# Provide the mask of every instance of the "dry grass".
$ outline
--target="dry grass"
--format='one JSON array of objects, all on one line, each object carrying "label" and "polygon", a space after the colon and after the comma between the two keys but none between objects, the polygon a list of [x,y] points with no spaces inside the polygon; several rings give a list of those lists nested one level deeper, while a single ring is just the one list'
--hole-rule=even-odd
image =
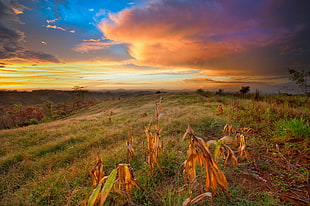
[{"label": "dry grass", "polygon": [[[274,181],[269,174],[274,172],[269,170],[259,152],[265,155],[269,154],[267,148],[271,145],[264,142],[264,126],[269,125],[280,118],[293,116],[297,118],[302,117],[307,120],[310,116],[308,108],[301,104],[292,108],[288,106],[277,108],[275,102],[256,102],[249,100],[230,99],[225,97],[207,98],[192,93],[148,95],[112,101],[103,102],[89,109],[63,120],[15,129],[0,131],[0,143],[2,147],[0,153],[0,205],[77,205],[91,194],[93,185],[89,171],[98,162],[94,162],[100,149],[102,165],[96,165],[108,174],[121,163],[129,163],[127,158],[128,146],[123,143],[127,141],[132,141],[128,138],[128,128],[132,128],[134,139],[131,144],[136,156],[129,161],[135,173],[135,177],[145,189],[145,191],[133,190],[130,196],[131,200],[138,205],[181,205],[186,200],[185,204],[201,203],[209,194],[207,190],[193,194],[188,200],[188,193],[179,191],[184,183],[179,167],[186,157],[187,145],[180,140],[188,123],[193,126],[196,135],[202,137],[206,140],[219,139],[222,135],[222,129],[227,122],[237,128],[244,128],[239,133],[244,135],[246,144],[241,145],[239,139],[240,152],[246,160],[246,150],[251,156],[251,162],[247,162],[236,168],[228,168],[224,170],[227,181],[234,186],[228,188],[234,205],[279,205],[279,198],[275,194],[282,194],[282,191],[277,191],[273,186]],[[144,127],[149,124],[149,119],[154,113],[154,102],[158,101],[161,95],[166,115],[161,117],[159,129],[164,128],[160,133],[160,139],[164,145],[162,152],[158,153],[158,159],[163,175],[155,167],[153,177],[149,178],[148,167],[148,157],[149,153],[145,137]],[[220,195],[213,198],[213,205],[230,205],[228,201]],[[119,196],[113,192],[106,201],[112,204],[123,204],[127,201],[118,201]],[[298,180],[297,173],[306,178],[305,170],[292,168],[291,171],[297,171],[296,175],[290,175],[290,181]],[[267,182],[261,182],[261,176],[256,177],[246,172],[250,170],[255,170],[255,174],[262,175]],[[220,114],[215,110],[219,104],[223,105],[225,112]],[[282,150],[281,154],[292,164],[297,164]],[[291,174],[289,170],[280,171],[280,175]],[[152,135],[157,136],[156,128],[151,127]],[[198,145],[193,145],[196,150],[202,150]],[[216,186],[210,186],[213,195]],[[253,131],[246,131],[245,127],[251,127]],[[305,167],[305,163],[299,163],[300,168]],[[151,124],[156,126],[156,120]],[[236,132],[232,131],[228,136]],[[196,172],[200,174],[200,169]]]}]

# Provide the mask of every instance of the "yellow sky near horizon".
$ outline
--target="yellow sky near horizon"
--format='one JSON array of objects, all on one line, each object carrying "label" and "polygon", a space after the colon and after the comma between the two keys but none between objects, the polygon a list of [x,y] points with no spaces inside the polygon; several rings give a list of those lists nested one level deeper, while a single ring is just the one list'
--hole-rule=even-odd
[{"label": "yellow sky near horizon", "polygon": [[65,63],[61,64],[57,63],[35,64],[7,64],[4,68],[0,68],[1,79],[0,80],[0,89],[11,90],[21,90],[54,89],[69,90],[76,86],[82,86],[90,90],[99,90],[106,89],[111,90],[116,89],[149,90],[167,89],[168,90],[180,90],[184,89],[195,90],[200,88],[215,91],[221,88],[227,91],[237,91],[242,86],[249,85],[253,88],[261,89],[265,86],[284,83],[287,81],[287,78],[273,78],[267,79],[263,76],[226,76],[230,71],[220,71],[217,73],[212,70],[203,70],[188,68],[175,68],[163,67],[149,68],[126,62],[113,63],[111,62],[74,62],[72,63]]}]

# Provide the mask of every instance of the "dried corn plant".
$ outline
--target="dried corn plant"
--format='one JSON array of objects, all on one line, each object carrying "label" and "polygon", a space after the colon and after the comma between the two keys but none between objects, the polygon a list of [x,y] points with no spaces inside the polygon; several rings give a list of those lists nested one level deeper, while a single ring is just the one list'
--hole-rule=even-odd
[{"label": "dried corn plant", "polygon": [[190,198],[185,199],[185,201],[183,201],[182,206],[185,206],[194,204],[198,202],[203,199],[203,198],[208,197],[212,198],[212,193],[210,192],[205,192],[207,193],[203,193],[192,199]]},{"label": "dried corn plant", "polygon": [[[114,190],[118,193],[125,197],[126,197],[127,200],[129,205],[130,205],[134,204],[132,203],[130,195],[132,191],[132,187],[135,186],[142,190],[144,189],[142,188],[134,177],[132,169],[130,165],[131,164],[119,164],[117,168],[113,170],[112,171],[109,176],[105,176],[101,178],[96,186],[94,184],[94,188],[87,202],[87,206],[92,206],[98,203],[101,206],[104,204],[109,194],[113,187],[114,185]],[[102,163],[98,161],[98,162],[94,168],[98,168],[98,165]],[[101,170],[94,170],[97,171],[95,174],[100,174],[99,171]],[[100,176],[103,174],[102,172]],[[93,169],[91,172],[92,173]]]},{"label": "dried corn plant", "polygon": [[[249,135],[253,135],[254,132],[252,128],[244,127],[234,129],[231,125],[227,124],[224,126],[223,133],[227,135],[235,134],[233,140],[232,139],[233,145],[236,149],[238,146],[238,151],[240,160],[244,160],[245,159],[249,161],[251,160],[249,153],[246,148],[246,139],[244,135],[244,134]],[[232,138],[229,136],[225,136],[230,138]],[[224,138],[223,136],[222,140]]]},{"label": "dried corn plant", "polygon": [[113,169],[109,176],[105,176],[101,179],[100,180],[98,184],[93,190],[87,202],[87,206],[92,206],[96,204],[97,202],[101,206],[103,205],[113,186],[114,182],[116,178],[117,173],[117,169]]},{"label": "dried corn plant", "polygon": [[[191,198],[193,191],[192,184],[196,181],[197,177],[197,166],[201,167],[200,168],[200,177],[205,176],[205,192],[211,192],[213,197],[218,191],[218,189],[222,190],[229,198],[228,187],[228,183],[225,176],[218,166],[217,164],[211,155],[209,150],[206,145],[203,139],[195,135],[194,132],[190,126],[188,126],[187,130],[182,139],[189,137],[189,148],[187,152],[187,160],[183,162],[184,170],[184,176],[185,182],[189,183],[190,191],[190,195],[189,199],[186,199],[183,204],[187,205],[187,204],[197,198]],[[201,174],[203,170],[206,174]],[[200,184],[204,184],[201,181]]]},{"label": "dried corn plant", "polygon": [[226,144],[230,144],[232,142],[232,138],[229,136],[224,136],[224,137],[220,139],[217,141],[213,140],[209,140],[207,143],[207,147],[210,148],[211,144],[215,146],[214,151],[214,156],[215,160],[219,161],[221,157],[222,158],[224,159],[224,167],[226,167],[228,163],[231,163],[233,165],[238,166],[238,161],[234,153],[234,151]]},{"label": "dried corn plant", "polygon": [[241,128],[237,128],[236,130],[241,133],[243,134],[252,135],[253,135],[254,132],[252,128],[247,127],[243,127]]},{"label": "dried corn plant", "polygon": [[223,133],[226,135],[230,135],[234,133],[234,129],[231,125],[227,124],[224,126]]},{"label": "dried corn plant", "polygon": [[246,142],[245,138],[243,134],[242,133],[239,137],[240,141],[239,139],[239,146],[238,150],[239,156],[241,159],[241,160],[246,159],[248,161],[252,160],[251,159],[249,154],[246,148]]},{"label": "dried corn plant", "polygon": [[218,105],[217,107],[217,111],[222,114],[223,112],[224,114],[224,111],[221,105]]},{"label": "dried corn plant", "polygon": [[133,159],[135,154],[135,152],[133,148],[133,142],[134,138],[132,133],[132,129],[130,129],[130,131],[128,133],[128,138],[126,142],[127,150],[127,158],[129,161]]},{"label": "dried corn plant", "polygon": [[149,153],[148,158],[148,162],[149,170],[152,176],[154,175],[155,165],[156,164],[162,174],[163,172],[158,161],[158,157],[160,152],[161,151],[163,146],[160,137],[162,130],[159,125],[159,120],[163,114],[164,113],[160,113],[161,107],[162,109],[161,100],[157,103],[156,104],[154,116],[155,122],[154,128],[155,126],[155,135],[152,134],[151,127],[153,122],[152,119],[146,128],[145,126],[145,133],[147,137],[148,141],[148,151]]},{"label": "dried corn plant", "polygon": [[90,175],[92,179],[93,186],[95,187],[99,184],[100,180],[104,177],[103,166],[102,161],[99,155],[98,154],[97,159],[98,157],[96,165],[94,166],[90,172]]},{"label": "dried corn plant", "polygon": [[118,179],[115,181],[114,188],[116,192],[124,196],[127,200],[129,205],[133,205],[130,195],[132,191],[133,186],[135,186],[140,189],[143,190],[143,189],[134,177],[132,168],[131,168],[130,164],[119,164],[118,167]]},{"label": "dried corn plant", "polygon": [[226,124],[224,127],[223,132],[225,135],[229,135],[239,133],[249,135],[253,135],[254,132],[252,128],[246,127],[237,128],[233,128],[232,125]]}]

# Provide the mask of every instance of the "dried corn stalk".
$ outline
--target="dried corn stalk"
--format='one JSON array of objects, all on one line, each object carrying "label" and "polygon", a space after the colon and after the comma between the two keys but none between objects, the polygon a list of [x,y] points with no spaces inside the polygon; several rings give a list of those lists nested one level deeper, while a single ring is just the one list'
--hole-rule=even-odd
[{"label": "dried corn stalk", "polygon": [[227,124],[224,126],[223,133],[226,135],[231,135],[234,131],[233,127],[231,125]]},{"label": "dried corn stalk", "polygon": [[90,176],[92,177],[92,182],[94,187],[95,187],[99,184],[100,180],[104,177],[103,167],[101,158],[100,158],[98,154],[98,159],[96,164],[92,169],[90,172]]},{"label": "dried corn stalk", "polygon": [[87,206],[92,206],[99,202],[100,202],[100,206],[102,206],[111,190],[115,180],[117,172],[117,169],[114,169],[110,174],[109,176],[106,176],[101,179],[98,184],[93,191],[89,198],[87,202]]},{"label": "dried corn stalk", "polygon": [[221,105],[219,105],[217,106],[217,110],[219,113],[223,113],[224,111]]},{"label": "dried corn stalk", "polygon": [[161,112],[160,114],[161,107],[162,108],[161,104],[161,100],[157,103],[156,104],[154,117],[155,119],[155,126],[154,124],[155,130],[155,135],[152,134],[151,129],[152,123],[152,119],[150,122],[146,128],[145,126],[145,133],[147,137],[148,141],[148,150],[149,154],[148,159],[149,170],[152,176],[154,175],[155,164],[156,164],[160,171],[163,173],[159,163],[158,161],[158,157],[160,152],[162,149],[162,143],[160,139],[160,135],[162,131],[162,127],[161,129],[159,125],[159,120],[163,114]]},{"label": "dried corn stalk", "polygon": [[134,138],[132,134],[132,129],[131,129],[128,134],[128,140],[126,141],[127,151],[127,158],[128,160],[132,160],[135,154],[135,152],[133,148],[133,138]]},{"label": "dried corn stalk", "polygon": [[209,140],[206,145],[209,148],[211,144],[215,145],[214,153],[214,157],[217,161],[221,158],[224,158],[224,167],[226,167],[229,162],[236,166],[238,165],[238,161],[234,153],[234,151],[226,144],[232,142],[232,138],[228,136],[224,136],[224,137],[220,139],[217,141],[213,140]]},{"label": "dried corn stalk", "polygon": [[[142,188],[134,177],[130,164],[119,164],[117,168],[113,170],[112,171],[109,176],[102,177],[99,181],[98,183],[93,190],[89,198],[88,199],[87,204],[88,206],[92,206],[96,204],[97,202],[101,206],[103,205],[107,198],[114,184],[114,190],[118,193],[126,197],[130,206],[132,203],[130,196],[130,195],[132,191],[132,187],[135,186],[143,190],[143,188]],[[96,167],[98,163],[97,163],[95,167]]]},{"label": "dried corn stalk", "polygon": [[197,177],[197,170],[196,172],[197,165],[201,167],[201,172],[203,167],[205,170],[205,191],[208,192],[212,191],[212,195],[215,195],[220,188],[227,196],[229,196],[228,191],[228,183],[224,175],[211,155],[203,139],[195,136],[194,132],[190,126],[188,126],[187,130],[183,137],[184,140],[187,136],[190,138],[189,143],[189,148],[187,152],[187,160],[183,162],[185,176],[184,174],[185,181],[190,183],[194,182]]},{"label": "dried corn stalk", "polygon": [[132,191],[132,187],[135,186],[142,190],[144,190],[142,188],[134,177],[132,169],[130,165],[131,164],[119,164],[118,167],[118,178],[115,182],[114,187],[115,191],[122,195],[126,197],[129,204],[131,205],[132,203],[130,195]]},{"label": "dried corn stalk", "polygon": [[242,127],[244,128],[239,128],[237,129],[240,133],[249,135],[253,135],[254,132],[252,128]]},{"label": "dried corn stalk", "polygon": [[241,134],[239,137],[240,138],[238,151],[239,153],[239,158],[240,156],[241,160],[246,159],[249,161],[250,161],[250,156],[247,150],[246,149],[246,143],[244,135]]}]

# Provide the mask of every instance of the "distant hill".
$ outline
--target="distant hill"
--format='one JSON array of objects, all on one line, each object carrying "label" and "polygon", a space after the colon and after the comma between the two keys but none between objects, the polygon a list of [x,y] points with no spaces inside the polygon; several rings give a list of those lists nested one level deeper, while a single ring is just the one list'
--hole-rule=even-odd
[{"label": "distant hill", "polygon": [[0,105],[10,105],[14,104],[27,105],[41,104],[47,101],[51,102],[51,103],[55,104],[74,101],[81,97],[85,100],[94,100],[94,99],[98,101],[112,99],[119,99],[127,97],[139,96],[140,95],[154,93],[149,91],[129,91],[125,90],[105,91],[88,91],[84,90],[78,91],[73,91],[51,90],[34,90],[29,92],[27,91],[17,91],[0,91]]}]

